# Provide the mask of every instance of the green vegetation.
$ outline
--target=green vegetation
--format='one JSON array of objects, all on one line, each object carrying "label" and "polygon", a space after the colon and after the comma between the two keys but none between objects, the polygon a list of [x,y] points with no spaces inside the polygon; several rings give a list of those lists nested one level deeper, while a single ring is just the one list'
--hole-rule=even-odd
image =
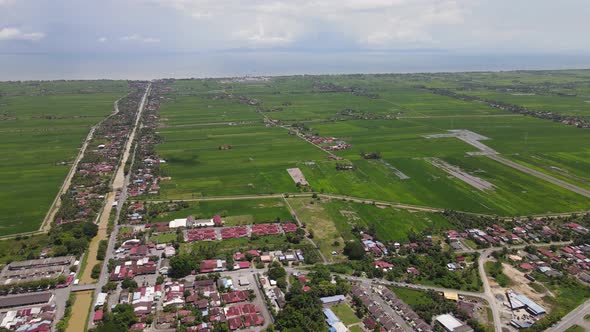
[{"label": "green vegetation", "polygon": [[128,85],[123,81],[73,81],[67,82],[0,82],[0,152],[0,182],[4,186],[0,198],[3,203],[0,209],[0,235],[4,235],[34,231],[38,229],[55,197],[84,139],[92,126],[100,121],[112,112],[114,101],[126,93]]},{"label": "green vegetation", "polygon": [[51,242],[49,235],[45,234],[39,234],[41,235],[29,236],[18,236],[13,240],[8,240],[0,241],[0,264],[6,264],[15,261],[30,259],[34,259],[40,257],[41,251],[49,246]]},{"label": "green vegetation", "polygon": [[191,243],[187,243],[182,246],[182,251],[190,254],[198,259],[202,259],[225,258],[239,251],[242,252],[252,249],[257,249],[263,251],[280,250],[285,251],[289,249],[302,249],[306,262],[312,264],[320,260],[317,250],[309,243],[304,241],[296,244],[289,242],[286,236],[278,235],[267,235],[267,236],[244,238],[234,238],[221,241],[200,241]]},{"label": "green vegetation", "polygon": [[102,267],[102,263],[98,263],[94,265],[91,272],[91,277],[94,279],[98,279],[100,275]]},{"label": "green vegetation", "polygon": [[543,331],[556,322],[572,310],[581,304],[590,297],[590,288],[582,284],[573,278],[566,276],[559,278],[550,278],[538,272],[532,274],[537,281],[541,283],[553,293],[554,297],[547,295],[543,298],[546,302],[551,304],[552,310],[549,314],[545,316],[526,331]]},{"label": "green vegetation", "polygon": [[76,298],[74,293],[70,293],[68,300],[66,302],[64,314],[62,318],[59,322],[56,323],[56,330],[59,332],[64,332],[68,326],[68,322],[71,316],[72,307],[74,303]]},{"label": "green vegetation", "polygon": [[[586,114],[589,107],[583,96],[588,95],[587,71],[554,72],[382,75],[315,76],[274,78],[264,84],[244,84],[219,80],[178,80],[165,84],[172,89],[163,93],[161,112],[164,127],[161,132],[165,142],[156,148],[167,163],[162,170],[173,179],[162,183],[162,197],[168,198],[279,193],[300,191],[284,169],[299,166],[314,191],[463,211],[505,215],[553,212],[589,209],[587,200],[576,194],[482,156],[465,156],[475,149],[455,138],[427,139],[424,135],[442,133],[449,129],[467,129],[489,137],[486,143],[506,157],[583,186],[590,187],[589,147],[590,133],[564,124],[491,107],[484,103],[437,94],[424,88],[443,88],[456,92],[504,94],[528,89],[543,97],[536,103],[548,103],[550,109],[559,112],[576,108],[575,114]],[[285,125],[294,125],[303,132],[342,139],[353,147],[334,153],[355,167],[353,171],[337,171],[335,160],[328,160],[326,153],[283,128],[262,125],[265,117]],[[480,191],[428,163],[426,157],[436,157],[495,184],[496,191]],[[378,231],[386,238],[402,240],[406,229],[386,226]],[[433,220],[431,225],[404,215],[409,229],[435,228],[438,220]],[[402,179],[395,173],[396,168],[410,178]],[[514,95],[513,104],[528,98]],[[364,157],[374,152],[378,159]],[[368,221],[381,217],[379,213]]]},{"label": "green vegetation", "polygon": [[130,326],[137,322],[137,319],[134,313],[132,305],[128,304],[119,304],[114,307],[110,313],[106,311],[103,317],[103,319],[93,331],[96,332],[123,332],[128,331]]},{"label": "green vegetation", "polygon": [[569,332],[585,332],[586,330],[582,327],[578,325],[573,325],[564,331]]},{"label": "green vegetation", "polygon": [[215,215],[220,215],[226,223],[226,225],[232,225],[249,224],[292,220],[291,216],[283,200],[279,198],[270,198],[266,199],[223,200],[209,201],[203,201],[189,202],[186,208],[180,208],[174,211],[162,211],[158,209],[151,203],[148,207],[148,215],[150,222],[154,222],[169,221],[178,218],[185,218],[190,215],[194,216],[197,219],[210,219]]},{"label": "green vegetation", "polygon": [[96,259],[101,261],[105,259],[105,257],[107,249],[108,244],[108,240],[100,240],[96,256]]},{"label": "green vegetation", "polygon": [[150,241],[153,243],[159,243],[157,244],[166,243],[170,243],[177,240],[177,236],[176,232],[169,232],[167,233],[158,233],[160,234],[150,236]]},{"label": "green vegetation", "polygon": [[338,294],[346,294],[349,290],[349,284],[341,278],[335,277],[336,284],[331,283],[332,278],[328,269],[324,266],[317,266],[315,271],[308,274],[307,277],[310,281],[306,284],[312,289],[308,292],[303,292],[301,283],[294,281],[285,297],[287,301],[285,308],[277,314],[275,326],[279,331],[301,331],[308,332],[322,331],[326,330],[325,319],[322,310],[322,306],[319,298],[325,296],[332,296]]},{"label": "green vegetation", "polygon": [[348,304],[339,304],[331,307],[332,310],[336,315],[346,326],[360,322],[360,320],[355,314]]},{"label": "green vegetation", "polygon": [[406,303],[426,322],[432,322],[432,318],[437,315],[451,313],[455,316],[464,321],[476,331],[481,332],[485,331],[485,327],[476,320],[469,317],[467,313],[459,309],[454,301],[446,300],[443,296],[436,292],[432,291],[427,291],[413,290],[395,287],[389,287],[402,301]]},{"label": "green vegetation", "polygon": [[319,247],[324,256],[333,261],[340,261],[344,257],[332,255],[332,251],[341,252],[349,241],[356,239],[353,234],[353,229],[362,230],[374,235],[376,239],[386,242],[391,241],[406,242],[411,234],[423,232],[433,233],[437,231],[452,228],[451,224],[440,214],[421,212],[409,212],[405,210],[382,207],[370,204],[357,203],[335,199],[287,198],[290,204],[301,221],[305,224],[308,229],[313,230],[314,241]]},{"label": "green vegetation", "polygon": [[491,262],[487,261],[489,262],[486,262],[484,268],[486,272],[486,274],[490,276],[502,287],[507,287],[510,285],[511,281],[509,277],[503,273],[503,267],[501,261]]}]

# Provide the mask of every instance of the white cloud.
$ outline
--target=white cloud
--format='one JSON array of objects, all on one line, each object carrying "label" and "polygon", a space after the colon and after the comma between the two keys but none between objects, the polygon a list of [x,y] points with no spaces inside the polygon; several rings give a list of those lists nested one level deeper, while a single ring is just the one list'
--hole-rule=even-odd
[{"label": "white cloud", "polygon": [[145,43],[159,43],[161,39],[150,37],[146,37],[136,34],[131,34],[133,35],[124,36],[120,38],[120,40],[125,41],[129,41]]},{"label": "white cloud", "polygon": [[98,42],[103,43],[107,42],[108,40],[108,38],[106,37],[100,37],[99,39],[98,37]]},{"label": "white cloud", "polygon": [[304,39],[312,26],[320,29],[325,28],[339,33],[358,45],[365,47],[388,47],[400,44],[414,44],[418,43],[429,44],[436,43],[433,33],[439,25],[459,25],[469,12],[469,7],[478,1],[438,0],[302,0],[298,1],[286,0],[251,0],[246,3],[238,0],[215,1],[211,0],[146,0],[157,5],[175,9],[180,13],[201,21],[205,20],[209,27],[217,33],[221,40],[229,34],[231,41],[240,44],[235,46],[264,45],[275,45],[282,46],[292,44]]},{"label": "white cloud", "polygon": [[32,32],[26,33],[17,28],[7,27],[3,28],[0,28],[0,40],[10,40],[33,41],[37,41],[45,37],[45,34],[40,32]]}]

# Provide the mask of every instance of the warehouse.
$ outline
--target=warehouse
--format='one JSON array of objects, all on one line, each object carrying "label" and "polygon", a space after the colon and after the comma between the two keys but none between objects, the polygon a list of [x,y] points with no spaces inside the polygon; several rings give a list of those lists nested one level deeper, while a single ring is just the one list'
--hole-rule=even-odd
[{"label": "warehouse", "polygon": [[0,308],[8,308],[24,306],[42,304],[46,304],[50,302],[53,298],[53,294],[49,292],[42,292],[44,293],[23,294],[25,295],[8,296],[0,297]]}]

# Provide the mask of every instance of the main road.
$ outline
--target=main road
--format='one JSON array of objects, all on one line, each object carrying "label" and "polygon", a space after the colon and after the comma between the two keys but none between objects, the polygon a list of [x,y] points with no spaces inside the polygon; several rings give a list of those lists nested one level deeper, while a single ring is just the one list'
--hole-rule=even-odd
[{"label": "main road", "polygon": [[[148,85],[139,105],[133,129],[127,140],[122,157],[115,173],[111,186],[111,190],[107,195],[106,201],[99,219],[99,230],[97,235],[92,240],[88,250],[88,258],[89,262],[95,259],[98,248],[98,243],[107,237],[108,222],[117,191],[121,190],[122,192],[117,205],[117,212],[116,217],[118,218],[120,211],[126,197],[126,188],[128,180],[124,173],[125,165],[129,157],[131,148],[139,127],[142,114],[146,104],[147,99],[151,89],[151,83]],[[96,299],[101,291],[102,286],[108,281],[108,258],[113,250],[116,239],[118,227],[115,227],[108,241],[107,256],[103,262],[101,273],[97,282],[92,282],[92,278],[90,278],[90,271],[95,264],[88,263],[81,277],[81,283],[93,287],[71,286],[70,290],[86,289],[90,289],[88,293],[80,292],[81,296],[85,298],[90,297]],[[90,303],[89,307],[79,308],[72,313],[72,318],[81,319],[80,315],[86,316],[88,312],[92,309],[93,301],[84,301]],[[90,319],[89,322],[85,322],[89,328],[92,324]],[[71,327],[67,331],[74,331]]]}]

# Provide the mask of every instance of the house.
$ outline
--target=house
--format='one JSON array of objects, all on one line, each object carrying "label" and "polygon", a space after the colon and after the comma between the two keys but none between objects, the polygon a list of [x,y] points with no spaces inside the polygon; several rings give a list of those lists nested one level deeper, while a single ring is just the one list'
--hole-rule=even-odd
[{"label": "house", "polygon": [[250,262],[246,261],[239,261],[235,263],[234,269],[237,270],[242,269],[246,269],[250,268]]},{"label": "house", "polygon": [[211,260],[205,260],[201,261],[199,271],[202,273],[220,272],[228,270],[227,269],[225,260],[217,259],[213,259]]},{"label": "house", "polygon": [[95,323],[101,321],[102,321],[103,317],[103,313],[104,314],[102,309],[98,309],[100,310],[95,311],[93,317],[93,322]]},{"label": "house", "polygon": [[160,264],[159,273],[163,275],[168,275],[170,268],[170,264],[168,259],[163,259]]},{"label": "house", "polygon": [[170,229],[179,228],[186,228],[187,226],[187,218],[182,218],[180,219],[175,219],[169,222],[168,226]]},{"label": "house", "polygon": [[381,269],[385,272],[392,269],[395,266],[392,264],[387,262],[381,261],[374,261],[374,264],[375,268],[380,269]]},{"label": "house", "polygon": [[435,317],[435,322],[437,323],[447,331],[450,332],[473,332],[472,328],[460,321],[450,314],[444,314]]},{"label": "house", "polygon": [[334,296],[324,297],[320,298],[322,304],[335,304],[340,303],[345,301],[345,296],[343,295],[336,295]]}]

